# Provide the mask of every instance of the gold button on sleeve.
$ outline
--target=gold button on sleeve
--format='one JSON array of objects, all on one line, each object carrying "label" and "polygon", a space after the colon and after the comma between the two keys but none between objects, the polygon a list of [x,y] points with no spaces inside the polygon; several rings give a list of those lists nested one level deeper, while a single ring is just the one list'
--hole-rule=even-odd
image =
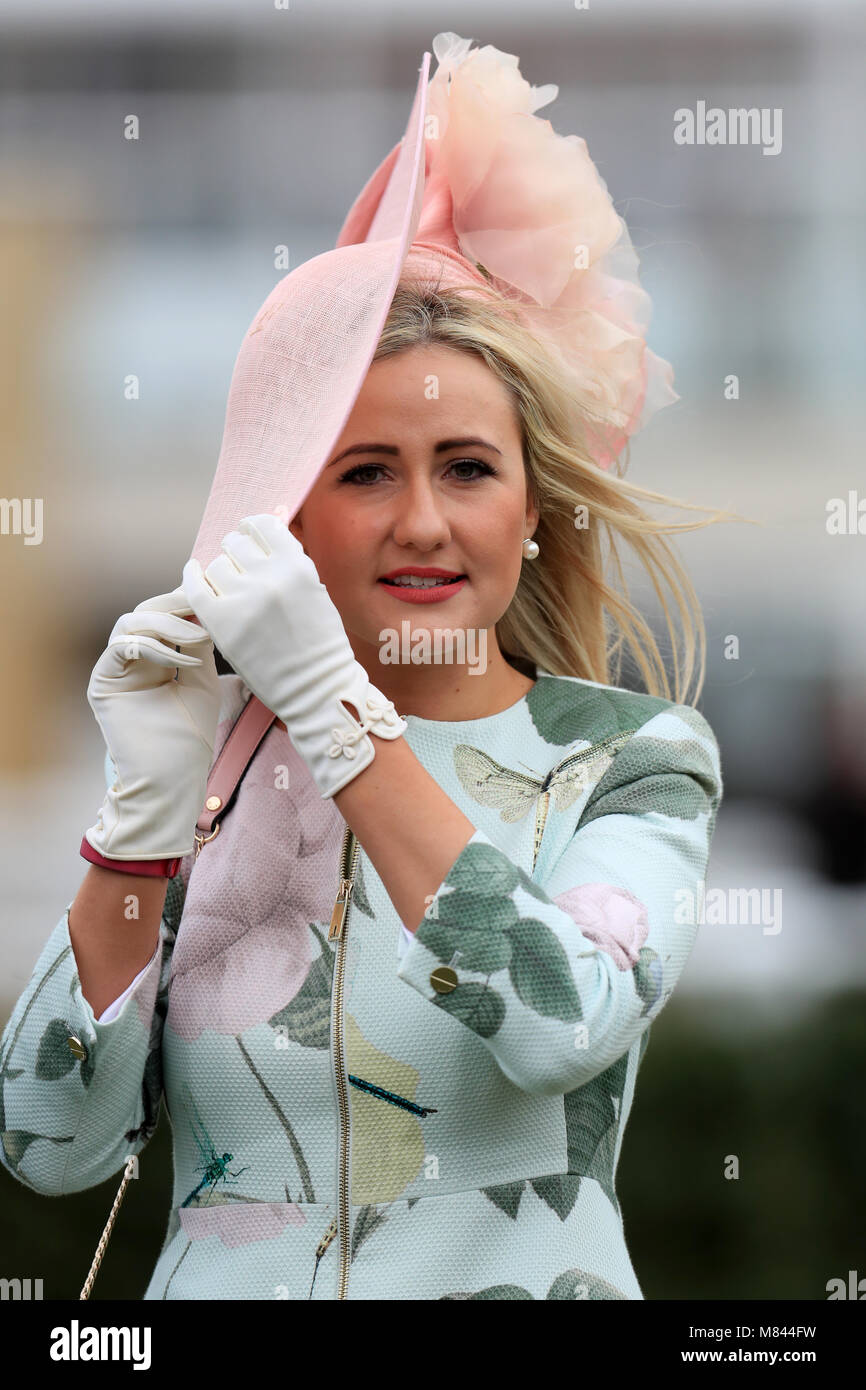
[{"label": "gold button on sleeve", "polygon": [[448,966],[442,966],[434,970],[430,976],[430,983],[435,991],[442,994],[449,993],[455,989],[458,983],[458,978],[454,969]]}]

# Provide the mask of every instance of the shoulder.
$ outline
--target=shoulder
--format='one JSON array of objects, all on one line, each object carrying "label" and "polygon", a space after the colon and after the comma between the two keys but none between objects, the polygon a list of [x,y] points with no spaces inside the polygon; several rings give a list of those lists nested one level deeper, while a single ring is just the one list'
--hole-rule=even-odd
[{"label": "shoulder", "polygon": [[577,741],[596,742],[604,738],[627,733],[635,733],[662,716],[686,722],[696,733],[712,735],[709,724],[695,708],[663,698],[581,678],[540,673],[536,683],[527,695],[527,708],[536,730],[548,742],[562,746]]},{"label": "shoulder", "polygon": [[527,707],[535,728],[544,739],[557,745],[609,743],[614,764],[602,780],[604,787],[646,776],[675,773],[698,780],[710,802],[718,804],[722,793],[721,761],[717,739],[706,717],[695,707],[664,698],[570,676],[541,674],[527,697]]}]

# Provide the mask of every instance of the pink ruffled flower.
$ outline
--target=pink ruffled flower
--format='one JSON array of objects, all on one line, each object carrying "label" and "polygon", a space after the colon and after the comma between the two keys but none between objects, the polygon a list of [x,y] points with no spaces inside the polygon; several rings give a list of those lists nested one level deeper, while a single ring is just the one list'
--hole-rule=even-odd
[{"label": "pink ruffled flower", "polygon": [[[414,243],[428,248],[447,247],[486,270],[506,293],[511,285],[525,297],[523,317],[532,330],[558,352],[576,379],[578,413],[596,463],[607,470],[629,439],[658,410],[680,398],[672,389],[673,368],[646,348],[645,335],[652,303],[638,281],[638,262],[625,221],[619,216],[582,137],[561,135],[534,113],[557,96],[558,86],[532,87],[519,73],[519,58],[488,45],[472,51],[471,42],[449,32],[437,35],[432,45],[439,65],[428,87],[428,114],[433,138],[428,138],[424,204]],[[410,252],[407,270],[417,255]]]},{"label": "pink ruffled flower", "polygon": [[589,883],[568,890],[551,899],[572,917],[584,936],[611,956],[620,970],[630,970],[638,963],[639,953],[649,934],[646,907],[639,899],[625,889],[605,883]]}]

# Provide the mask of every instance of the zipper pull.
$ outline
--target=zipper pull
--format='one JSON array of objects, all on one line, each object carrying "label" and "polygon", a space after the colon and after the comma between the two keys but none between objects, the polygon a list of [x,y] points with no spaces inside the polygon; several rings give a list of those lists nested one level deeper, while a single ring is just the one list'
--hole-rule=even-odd
[{"label": "zipper pull", "polygon": [[316,1251],[314,1272],[309,1294],[308,1299],[312,1298],[313,1289],[320,1261],[329,1246],[338,1233],[338,1222],[336,1217],[331,1222],[325,1234],[318,1244]]},{"label": "zipper pull", "polygon": [[331,1222],[318,1246],[316,1250],[316,1257],[317,1261],[325,1252],[330,1244],[337,1234],[338,1230],[338,1223],[335,1217]]},{"label": "zipper pull", "polygon": [[337,940],[341,939],[353,885],[352,879],[344,878],[340,882],[338,893],[335,901],[328,933],[328,940]]}]

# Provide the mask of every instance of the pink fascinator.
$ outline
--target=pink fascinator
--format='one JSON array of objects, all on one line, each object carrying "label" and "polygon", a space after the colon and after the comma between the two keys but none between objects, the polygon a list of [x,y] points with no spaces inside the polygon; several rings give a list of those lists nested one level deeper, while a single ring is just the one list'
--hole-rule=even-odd
[{"label": "pink fascinator", "polygon": [[607,470],[633,436],[656,411],[676,400],[671,366],[646,347],[651,301],[638,282],[638,261],[625,222],[618,214],[581,137],[560,135],[535,113],[558,95],[557,86],[533,87],[520,75],[518,57],[442,32],[432,41],[438,69],[429,79],[430,53],[424,53],[405,134],[373,173],[349,211],[334,248],[304,263],[277,283],[254,318],[239,350],[230,387],[221,452],[192,555],[205,567],[220,551],[222,539],[244,516],[273,511],[288,522],[297,513],[334,450],[364,382],[399,282],[411,278],[466,291],[490,284],[517,306],[518,315],[573,376],[585,436],[596,465]]}]

